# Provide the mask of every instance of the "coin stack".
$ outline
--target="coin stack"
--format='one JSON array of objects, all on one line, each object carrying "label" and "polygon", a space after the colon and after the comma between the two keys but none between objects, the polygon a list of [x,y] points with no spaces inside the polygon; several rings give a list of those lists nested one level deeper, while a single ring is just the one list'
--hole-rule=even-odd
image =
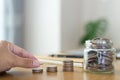
[{"label": "coin stack", "polygon": [[55,65],[51,65],[47,66],[47,72],[57,72],[57,66]]},{"label": "coin stack", "polygon": [[41,68],[33,68],[32,71],[34,73],[43,73],[43,69]]},{"label": "coin stack", "polygon": [[73,66],[73,60],[64,60],[63,63],[63,71],[68,72],[72,72],[74,67]]}]

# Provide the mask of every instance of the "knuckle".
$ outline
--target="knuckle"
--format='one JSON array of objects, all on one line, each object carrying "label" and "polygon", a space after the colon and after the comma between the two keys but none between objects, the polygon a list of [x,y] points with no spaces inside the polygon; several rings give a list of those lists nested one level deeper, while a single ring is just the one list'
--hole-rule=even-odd
[{"label": "knuckle", "polygon": [[0,40],[0,43],[6,43],[8,42],[4,40]]},{"label": "knuckle", "polygon": [[0,45],[5,45],[5,46],[9,44],[9,42],[4,40],[0,40]]}]

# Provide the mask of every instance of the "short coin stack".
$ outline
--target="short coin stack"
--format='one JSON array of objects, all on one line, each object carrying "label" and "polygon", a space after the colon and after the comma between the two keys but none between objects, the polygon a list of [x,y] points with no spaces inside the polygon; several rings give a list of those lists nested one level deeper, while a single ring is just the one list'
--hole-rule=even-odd
[{"label": "short coin stack", "polygon": [[55,65],[51,65],[47,66],[47,72],[57,72],[57,66]]},{"label": "short coin stack", "polygon": [[43,69],[39,68],[33,68],[32,71],[34,73],[43,73]]},{"label": "short coin stack", "polygon": [[63,63],[63,71],[68,72],[72,72],[74,68],[73,67],[73,60],[64,60]]}]

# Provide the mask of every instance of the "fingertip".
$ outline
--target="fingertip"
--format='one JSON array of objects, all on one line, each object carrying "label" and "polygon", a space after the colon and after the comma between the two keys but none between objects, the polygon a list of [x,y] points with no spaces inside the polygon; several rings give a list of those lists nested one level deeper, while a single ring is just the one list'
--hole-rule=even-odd
[{"label": "fingertip", "polygon": [[39,67],[40,66],[40,62],[38,60],[34,60],[33,63],[33,67]]}]

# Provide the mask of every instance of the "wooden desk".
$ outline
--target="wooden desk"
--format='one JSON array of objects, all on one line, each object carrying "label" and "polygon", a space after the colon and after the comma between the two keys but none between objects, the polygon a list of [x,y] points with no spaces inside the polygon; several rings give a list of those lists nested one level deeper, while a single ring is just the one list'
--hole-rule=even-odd
[{"label": "wooden desk", "polygon": [[49,73],[45,71],[45,66],[46,68],[47,64],[42,65],[41,67],[44,68],[44,72],[43,73],[35,74],[32,73],[31,69],[19,68],[15,68],[11,70],[4,74],[1,74],[0,76],[0,80],[120,80],[120,60],[118,60],[116,65],[114,73],[110,74],[100,74],[90,73],[84,72],[82,68],[75,67],[74,70],[74,72],[63,72],[62,70],[62,66],[60,65],[58,65],[58,72],[56,73],[50,73],[49,71]]}]

